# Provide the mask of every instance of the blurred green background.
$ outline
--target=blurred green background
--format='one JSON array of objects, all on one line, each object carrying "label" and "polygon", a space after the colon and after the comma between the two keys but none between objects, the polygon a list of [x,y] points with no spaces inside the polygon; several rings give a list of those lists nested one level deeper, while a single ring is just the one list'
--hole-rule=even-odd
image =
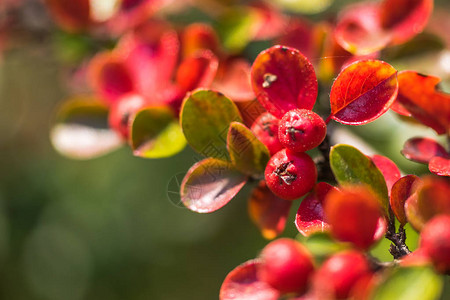
[{"label": "blurred green background", "polygon": [[[154,299],[217,299],[221,283],[228,272],[240,263],[256,256],[266,243],[247,216],[247,199],[250,189],[246,188],[224,208],[212,214],[199,215],[181,207],[166,191],[173,191],[177,180],[193,164],[198,156],[188,149],[170,159],[148,160],[133,157],[127,148],[97,159],[86,161],[76,161],[63,158],[53,150],[49,138],[51,120],[56,108],[67,95],[65,80],[66,70],[62,68],[51,39],[32,36],[26,36],[14,41],[20,45],[5,53],[0,68],[0,298],[11,300]],[[354,132],[383,154],[390,156],[408,173],[422,174],[427,169],[407,161],[398,152],[409,135],[434,135],[423,127],[406,125],[390,114],[372,124],[355,128]],[[293,206],[284,236],[294,237],[296,233],[292,218],[298,206],[298,202]],[[416,240],[412,237],[409,242],[414,247]]]}]

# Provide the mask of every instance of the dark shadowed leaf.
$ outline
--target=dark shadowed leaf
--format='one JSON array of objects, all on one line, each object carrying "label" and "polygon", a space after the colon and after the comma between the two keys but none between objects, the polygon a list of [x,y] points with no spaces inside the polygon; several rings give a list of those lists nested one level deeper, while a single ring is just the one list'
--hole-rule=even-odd
[{"label": "dark shadowed leaf", "polygon": [[376,287],[370,299],[373,300],[387,300],[391,299],[402,300],[431,300],[438,299],[441,293],[443,285],[443,280],[439,275],[435,273],[431,267],[400,267],[394,269],[380,285]]},{"label": "dark shadowed leaf", "polygon": [[158,158],[171,156],[181,151],[185,147],[186,143],[184,136],[177,120],[174,116],[171,110],[165,107],[151,107],[139,111],[131,122],[131,146],[133,150],[133,154],[140,157],[149,158]]},{"label": "dark shadowed leaf", "polygon": [[183,204],[188,208],[193,211],[201,213],[207,213],[215,211],[222,207],[226,204],[236,195],[246,182],[247,177],[235,169],[231,164],[224,161],[212,158],[207,158],[193,165],[183,179],[180,193]]},{"label": "dark shadowed leaf", "polygon": [[230,157],[233,164],[237,169],[246,174],[253,176],[263,176],[265,168],[270,157],[269,151],[265,145],[257,139],[255,135],[244,125],[238,122],[232,122],[229,129],[227,137],[227,146]]},{"label": "dark shadowed leaf", "polygon": [[430,161],[428,166],[430,171],[431,172],[438,175],[443,176],[450,176],[450,158],[437,157],[433,157]]},{"label": "dark shadowed leaf", "polygon": [[396,98],[398,90],[397,71],[391,66],[383,61],[375,60],[361,60],[351,64],[344,69],[338,76],[333,84],[330,95],[331,107],[331,118],[341,123],[351,125],[359,125],[366,124],[378,118],[388,110]]},{"label": "dark shadowed leaf", "polygon": [[292,202],[292,201],[282,199],[274,195],[266,185],[265,181],[261,181],[258,186],[254,188],[248,202],[248,209],[251,220],[258,226],[264,238],[268,239],[272,239],[281,234],[284,230],[286,222]]},{"label": "dark shadowed leaf", "polygon": [[392,161],[386,157],[379,155],[373,155],[371,158],[374,163],[381,172],[383,175],[385,179],[389,194],[391,193],[391,189],[394,183],[401,177],[401,173],[396,164]]},{"label": "dark shadowed leaf", "polygon": [[305,56],[295,49],[277,45],[261,52],[253,63],[251,76],[253,89],[257,98],[265,109],[275,116],[280,118],[289,110],[296,108],[312,109],[315,103],[318,91],[317,81],[314,69],[312,65]]},{"label": "dark shadowed leaf", "polygon": [[416,191],[418,187],[418,183],[421,181],[420,178],[414,175],[408,175],[399,179],[392,187],[390,198],[390,204],[393,211],[395,215],[401,224],[404,225],[408,222],[405,212],[405,204],[407,199]]},{"label": "dark shadowed leaf", "polygon": [[226,142],[230,123],[234,121],[241,122],[240,114],[235,104],[229,99],[221,93],[210,90],[204,90],[200,89],[188,94],[183,103],[180,115],[180,123],[184,134],[189,144],[198,152],[208,157],[213,157],[225,160],[229,159]]},{"label": "dark shadowed leaf", "polygon": [[88,159],[100,156],[119,148],[123,143],[121,136],[108,127],[108,108],[95,98],[80,96],[69,100],[64,103],[57,114],[56,121],[51,130],[50,135],[51,141],[56,150],[65,156],[75,159]]},{"label": "dark shadowed leaf", "polygon": [[296,215],[295,224],[300,233],[305,236],[308,236],[315,232],[320,231],[320,232],[329,230],[329,224],[325,221],[324,210],[324,201],[327,195],[331,190],[335,190],[336,188],[324,182],[319,182],[314,188],[302,201]]},{"label": "dark shadowed leaf", "polygon": [[220,300],[278,300],[280,296],[279,292],[266,283],[258,280],[257,275],[257,269],[260,262],[256,259],[245,262],[234,269],[226,276],[226,277],[220,289]]},{"label": "dark shadowed leaf", "polygon": [[401,152],[407,159],[421,163],[427,164],[432,158],[437,156],[445,158],[449,156],[446,151],[444,147],[434,140],[435,139],[424,137],[418,137],[412,138],[406,141]]},{"label": "dark shadowed leaf", "polygon": [[371,187],[373,191],[377,194],[381,205],[387,214],[389,204],[388,191],[385,180],[381,172],[372,161],[372,160],[355,148],[349,145],[341,144],[332,147],[330,154],[330,165],[335,177],[340,185],[355,184],[365,184]]},{"label": "dark shadowed leaf", "polygon": [[423,75],[413,71],[403,71],[398,74],[399,90],[397,101],[416,119],[425,125],[430,127],[435,130],[438,134],[444,134],[449,132],[450,128],[450,95],[437,90],[437,85],[440,81],[439,77]]}]

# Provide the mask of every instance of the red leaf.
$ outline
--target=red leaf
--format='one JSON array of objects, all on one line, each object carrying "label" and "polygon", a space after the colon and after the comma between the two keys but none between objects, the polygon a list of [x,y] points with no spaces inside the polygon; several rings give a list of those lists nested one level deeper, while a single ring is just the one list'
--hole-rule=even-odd
[{"label": "red leaf", "polygon": [[252,220],[259,228],[263,236],[267,239],[273,239],[283,232],[292,202],[277,197],[269,190],[264,181],[261,181],[258,186],[254,188],[249,199],[248,207],[249,215]]},{"label": "red leaf", "polygon": [[407,159],[421,163],[427,164],[432,158],[436,156],[446,158],[449,156],[446,151],[445,148],[435,141],[434,139],[425,137],[415,137],[417,138],[412,138],[406,141],[401,152]]},{"label": "red leaf", "polygon": [[397,100],[404,108],[410,112],[413,117],[425,125],[430,127],[435,130],[438,134],[444,134],[450,130],[450,95],[436,90],[436,86],[440,81],[439,77],[423,75],[413,71],[403,71],[398,74],[399,90]]},{"label": "red leaf", "polygon": [[255,14],[257,21],[253,23],[255,27],[254,40],[263,40],[272,39],[282,34],[282,32],[286,25],[286,19],[288,18],[274,7],[265,2],[260,1],[250,4],[251,9]]},{"label": "red leaf", "polygon": [[194,54],[199,50],[204,50],[208,49],[217,55],[219,50],[219,43],[218,38],[215,32],[212,27],[207,24],[201,23],[194,23],[187,26],[184,30],[182,36],[182,51],[183,57],[188,57]]},{"label": "red leaf", "polygon": [[255,95],[253,91],[251,86],[250,75],[251,66],[246,60],[238,58],[233,58],[221,63],[214,83],[213,84],[214,89],[216,89],[222,92],[235,102],[247,101],[255,98]]},{"label": "red leaf", "polygon": [[196,88],[201,87],[206,88],[210,86],[212,82],[217,71],[218,65],[218,59],[211,51],[207,50],[203,50],[185,59],[180,65],[177,70],[176,77],[176,81],[178,85],[182,90],[186,91],[190,91]]},{"label": "red leaf", "polygon": [[394,184],[401,176],[401,175],[400,171],[395,163],[386,157],[379,155],[372,155],[371,159],[381,172],[383,175],[385,179],[389,194],[391,193],[391,189]]},{"label": "red leaf", "polygon": [[74,0],[70,1],[62,0],[45,0],[46,5],[55,21],[64,29],[71,32],[77,32],[86,29],[92,22],[90,14],[90,0]]},{"label": "red leaf", "polygon": [[423,183],[422,187],[418,191],[418,196],[417,203],[419,211],[425,222],[426,222],[435,216],[439,214],[450,214],[450,183],[446,178],[442,177],[430,176],[423,179]]},{"label": "red leaf", "polygon": [[318,89],[317,81],[313,66],[304,55],[295,49],[277,45],[266,50],[260,53],[254,62],[251,75],[253,89],[258,99],[264,108],[273,115],[280,118],[289,110],[296,108],[312,109],[316,100]]},{"label": "red leaf", "polygon": [[390,43],[391,38],[390,34],[381,27],[379,16],[379,4],[374,2],[365,2],[351,5],[340,14],[334,33],[336,40],[343,48],[352,53],[358,55],[366,55],[380,50]]},{"label": "red leaf", "polygon": [[392,33],[393,42],[397,44],[405,42],[422,31],[427,23],[433,9],[433,0],[384,0],[380,6],[380,18],[381,26]]},{"label": "red leaf", "polygon": [[437,157],[433,157],[430,161],[428,166],[430,171],[435,174],[442,176],[450,176],[450,158]]},{"label": "red leaf", "polygon": [[405,211],[405,205],[406,201],[417,189],[421,181],[420,178],[414,175],[408,175],[399,179],[392,187],[390,198],[390,205],[395,215],[401,224],[404,225],[408,222]]},{"label": "red leaf", "polygon": [[246,262],[238,266],[227,275],[220,289],[220,300],[275,300],[279,299],[280,295],[278,291],[271,287],[266,283],[257,279],[257,269],[261,261],[255,259]]},{"label": "red leaf", "polygon": [[332,87],[330,96],[331,106],[331,118],[341,123],[351,125],[359,125],[366,124],[376,119],[386,112],[395,99],[398,91],[397,72],[393,67],[386,63],[378,60],[365,60],[358,61],[348,66],[339,74]]},{"label": "red leaf", "polygon": [[325,213],[326,219],[330,225],[332,235],[341,241],[351,242],[358,248],[366,250],[374,243],[379,235],[378,231],[380,228],[380,218],[383,218],[382,209],[376,195],[371,192],[371,190],[364,186],[347,186],[338,191],[331,191],[327,196],[325,202]]},{"label": "red leaf", "polygon": [[247,179],[245,175],[234,169],[232,165],[222,160],[211,158],[207,158],[193,165],[186,174],[181,184],[181,200],[186,207],[193,211],[201,213],[207,213],[215,211],[227,204],[239,191],[244,185]]},{"label": "red leaf", "polygon": [[329,224],[325,221],[324,214],[324,202],[327,195],[330,191],[337,190],[336,188],[324,182],[320,182],[315,186],[314,190],[307,195],[302,201],[296,215],[295,224],[300,233],[305,236],[308,236],[313,233],[319,231],[325,231],[329,229]]},{"label": "red leaf", "polygon": [[277,41],[278,44],[298,49],[302,53],[307,57],[311,59],[316,55],[317,48],[319,47],[318,42],[316,36],[316,31],[312,24],[308,21],[300,18],[295,18],[289,22],[285,29],[286,32],[280,36],[280,37]]}]

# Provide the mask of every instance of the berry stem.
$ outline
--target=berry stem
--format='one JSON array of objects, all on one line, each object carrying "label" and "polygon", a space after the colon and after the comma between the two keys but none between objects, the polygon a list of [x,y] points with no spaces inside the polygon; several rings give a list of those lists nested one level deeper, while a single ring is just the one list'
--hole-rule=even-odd
[{"label": "berry stem", "polygon": [[389,207],[389,219],[388,228],[385,237],[391,241],[392,243],[390,247],[389,251],[394,258],[395,259],[399,259],[407,254],[411,253],[405,242],[406,240],[406,233],[402,224],[399,227],[398,232],[396,232],[395,220],[395,216],[393,212],[391,207]]}]

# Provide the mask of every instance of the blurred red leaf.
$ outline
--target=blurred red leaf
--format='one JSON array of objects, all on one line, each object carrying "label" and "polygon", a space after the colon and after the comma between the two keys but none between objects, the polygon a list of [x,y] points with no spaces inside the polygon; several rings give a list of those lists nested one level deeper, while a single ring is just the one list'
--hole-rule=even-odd
[{"label": "blurred red leaf", "polygon": [[317,55],[317,48],[319,48],[319,42],[317,38],[318,33],[314,26],[310,22],[305,19],[296,18],[289,21],[288,25],[285,27],[285,31],[280,37],[277,41],[278,44],[298,49],[303,54],[310,59],[314,58],[315,55]]},{"label": "blurred red leaf", "polygon": [[218,60],[216,56],[209,50],[204,50],[198,52],[182,61],[180,65],[177,69],[176,77],[176,81],[178,85],[182,90],[186,91],[190,91],[196,88],[201,87],[206,88],[210,86],[212,82],[217,71],[218,65]]},{"label": "blurred red leaf", "polygon": [[257,1],[250,4],[251,9],[252,9],[257,17],[258,22],[255,22],[254,40],[263,40],[272,39],[280,35],[284,29],[286,25],[287,21],[287,17],[279,11],[273,6],[269,4],[270,2]]},{"label": "blurred red leaf", "polygon": [[396,164],[391,160],[386,157],[379,155],[372,155],[371,159],[384,176],[388,190],[389,195],[391,192],[392,187],[397,180],[401,177],[401,173]]},{"label": "blurred red leaf", "polygon": [[234,269],[226,276],[226,277],[220,289],[220,300],[276,300],[280,298],[280,293],[265,282],[257,280],[257,269],[260,261],[256,259],[245,262]]},{"label": "blurred red leaf", "polygon": [[239,58],[233,58],[225,61],[221,62],[216,78],[213,84],[214,88],[222,92],[235,102],[248,101],[254,99],[255,95],[252,89],[250,77],[251,65],[246,60]]},{"label": "blurred red leaf", "polygon": [[312,65],[305,56],[295,49],[277,45],[261,52],[253,63],[251,76],[253,89],[259,101],[266,110],[277,117],[281,117],[289,110],[296,108],[312,109],[316,100],[318,89],[316,76]]},{"label": "blurred red leaf", "polygon": [[383,217],[382,210],[376,195],[369,189],[365,186],[349,186],[344,187],[340,190],[333,190],[327,196],[325,202],[325,217],[329,224],[332,235],[340,241],[350,242],[360,249],[366,250],[375,243],[376,238],[381,235],[377,232],[380,228],[379,219]]},{"label": "blurred red leaf", "polygon": [[423,75],[413,71],[403,71],[398,73],[399,89],[397,100],[404,108],[410,112],[413,117],[425,125],[430,127],[435,130],[438,134],[444,134],[449,132],[450,126],[450,94],[446,94],[437,90],[436,87],[440,80],[438,77],[428,75]]},{"label": "blurred red leaf", "polygon": [[450,176],[450,158],[437,157],[433,157],[430,161],[428,166],[430,171],[435,174],[442,176]]},{"label": "blurred red leaf", "polygon": [[90,24],[92,23],[90,15],[90,0],[74,0],[70,1],[62,0],[45,0],[46,5],[50,12],[54,20],[65,30],[72,32],[76,32],[87,29]]},{"label": "blurred red leaf", "polygon": [[393,67],[386,63],[378,60],[362,60],[354,63],[348,66],[339,74],[332,87],[330,96],[331,106],[331,118],[341,123],[351,125],[359,125],[366,124],[376,119],[386,112],[395,99],[398,91],[397,72]]},{"label": "blurred red leaf", "polygon": [[447,178],[434,176],[430,176],[423,179],[423,184],[418,193],[417,205],[420,213],[425,221],[425,222],[429,220],[435,216],[439,214],[450,214],[450,184]]},{"label": "blurred red leaf", "polygon": [[405,211],[405,206],[406,200],[418,189],[418,185],[421,181],[420,178],[414,175],[408,175],[399,179],[392,187],[390,198],[390,205],[395,215],[401,224],[404,225],[408,222]]},{"label": "blurred red leaf", "polygon": [[419,232],[421,230],[425,223],[425,221],[419,211],[417,202],[418,198],[418,194],[416,190],[407,200],[406,200],[404,208],[407,219],[410,224],[415,230]]},{"label": "blurred red leaf", "polygon": [[248,209],[251,220],[259,227],[263,236],[267,239],[273,239],[283,232],[292,202],[293,201],[284,200],[274,195],[265,184],[265,181],[261,181],[258,186],[254,188],[248,202]]},{"label": "blurred red leaf", "polygon": [[392,34],[392,41],[396,44],[402,43],[410,39],[422,31],[426,25],[433,9],[433,0],[384,0],[380,5],[380,20],[382,28],[389,30]]},{"label": "blurred red leaf", "polygon": [[201,23],[194,23],[187,26],[184,30],[181,36],[182,53],[183,57],[188,57],[194,54],[199,50],[203,50],[207,49],[211,50],[214,54],[218,55],[219,47],[219,43],[218,38],[215,32],[212,27],[207,24]]},{"label": "blurred red leaf", "polygon": [[337,190],[336,188],[324,182],[321,182],[316,184],[315,188],[303,199],[297,212],[295,220],[295,224],[300,233],[305,236],[308,236],[313,233],[319,231],[325,231],[329,229],[329,224],[325,221],[324,212],[324,202],[327,195],[330,191]]},{"label": "blurred red leaf", "polygon": [[407,159],[421,163],[427,164],[432,158],[436,156],[446,158],[449,156],[446,151],[444,147],[431,138],[423,137],[417,137],[415,138],[408,139],[405,143],[401,152]]}]

